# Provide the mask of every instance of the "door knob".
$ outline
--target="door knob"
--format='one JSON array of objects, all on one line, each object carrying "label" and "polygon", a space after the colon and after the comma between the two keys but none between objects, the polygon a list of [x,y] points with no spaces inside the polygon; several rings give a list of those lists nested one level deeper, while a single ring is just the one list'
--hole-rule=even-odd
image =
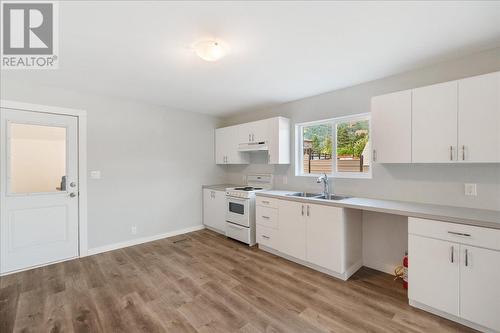
[{"label": "door knob", "polygon": [[72,198],[75,197],[76,197],[76,193],[73,192],[68,195]]},{"label": "door knob", "polygon": [[75,182],[71,182],[70,185],[70,187],[74,187],[72,188],[76,187],[76,183]]}]

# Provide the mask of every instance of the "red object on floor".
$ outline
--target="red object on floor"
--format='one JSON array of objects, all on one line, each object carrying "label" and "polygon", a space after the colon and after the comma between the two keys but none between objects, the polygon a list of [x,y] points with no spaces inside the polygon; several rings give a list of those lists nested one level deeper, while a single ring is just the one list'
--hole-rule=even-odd
[{"label": "red object on floor", "polygon": [[408,252],[405,252],[405,255],[403,259],[403,265],[404,269],[403,274],[403,287],[406,289],[408,289]]}]

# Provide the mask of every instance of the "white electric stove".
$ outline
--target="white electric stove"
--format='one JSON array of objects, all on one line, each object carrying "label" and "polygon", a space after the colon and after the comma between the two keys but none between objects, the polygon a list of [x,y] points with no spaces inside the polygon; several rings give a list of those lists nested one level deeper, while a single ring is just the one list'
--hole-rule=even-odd
[{"label": "white electric stove", "polygon": [[255,245],[255,193],[261,191],[272,189],[273,180],[272,175],[264,174],[256,174],[252,175],[247,175],[247,185],[243,187],[227,188],[226,191],[226,228],[225,232],[226,236],[248,244],[251,246]]}]

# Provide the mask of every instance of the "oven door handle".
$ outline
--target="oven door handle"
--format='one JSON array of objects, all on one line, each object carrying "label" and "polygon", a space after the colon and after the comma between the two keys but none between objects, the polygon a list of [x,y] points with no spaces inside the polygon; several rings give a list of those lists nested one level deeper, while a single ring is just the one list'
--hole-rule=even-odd
[{"label": "oven door handle", "polygon": [[226,196],[226,199],[229,201],[233,201],[245,203],[245,202],[250,199],[236,197],[230,196]]}]

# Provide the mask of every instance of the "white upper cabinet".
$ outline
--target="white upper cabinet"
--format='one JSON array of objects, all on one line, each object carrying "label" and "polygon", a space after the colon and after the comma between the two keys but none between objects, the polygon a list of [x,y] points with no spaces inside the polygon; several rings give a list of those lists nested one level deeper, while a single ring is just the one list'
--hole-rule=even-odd
[{"label": "white upper cabinet", "polygon": [[277,117],[269,119],[269,132],[268,147],[269,151],[268,160],[269,164],[290,164],[290,120],[286,118],[282,117]]},{"label": "white upper cabinet", "polygon": [[489,163],[500,162],[500,72],[499,72],[463,79],[458,81],[458,161],[463,162],[482,162]]},{"label": "white upper cabinet", "polygon": [[[248,164],[250,160],[250,151],[252,146],[259,147],[260,151],[266,151],[268,154],[268,164],[290,164],[290,123],[289,119],[282,117],[275,117],[273,118],[222,128],[216,130],[216,164]],[[238,146],[246,144],[247,151],[240,151]]]},{"label": "white upper cabinet", "polygon": [[412,151],[411,140],[411,135],[412,131],[411,127],[412,99],[412,92],[410,90],[393,93],[372,98],[371,105],[371,115],[373,158],[373,162],[384,163],[411,163],[411,155]]},{"label": "white upper cabinet", "polygon": [[270,124],[272,119],[263,119],[265,120],[253,121],[255,122],[246,123],[238,125],[238,143],[252,143],[265,142],[269,140],[270,134]]},{"label": "white upper cabinet", "polygon": [[457,139],[457,104],[458,82],[455,81],[414,89],[412,93],[412,161],[415,163],[449,163],[457,160],[457,151],[456,147]]},{"label": "white upper cabinet", "polygon": [[500,163],[500,71],[487,74],[449,82],[373,97],[371,109],[372,111],[373,161],[381,163]]},{"label": "white upper cabinet", "polygon": [[229,126],[231,127],[220,128],[215,130],[215,152],[216,164],[249,164],[249,156],[246,154],[238,151],[238,144],[235,138],[238,132],[237,126]]}]

